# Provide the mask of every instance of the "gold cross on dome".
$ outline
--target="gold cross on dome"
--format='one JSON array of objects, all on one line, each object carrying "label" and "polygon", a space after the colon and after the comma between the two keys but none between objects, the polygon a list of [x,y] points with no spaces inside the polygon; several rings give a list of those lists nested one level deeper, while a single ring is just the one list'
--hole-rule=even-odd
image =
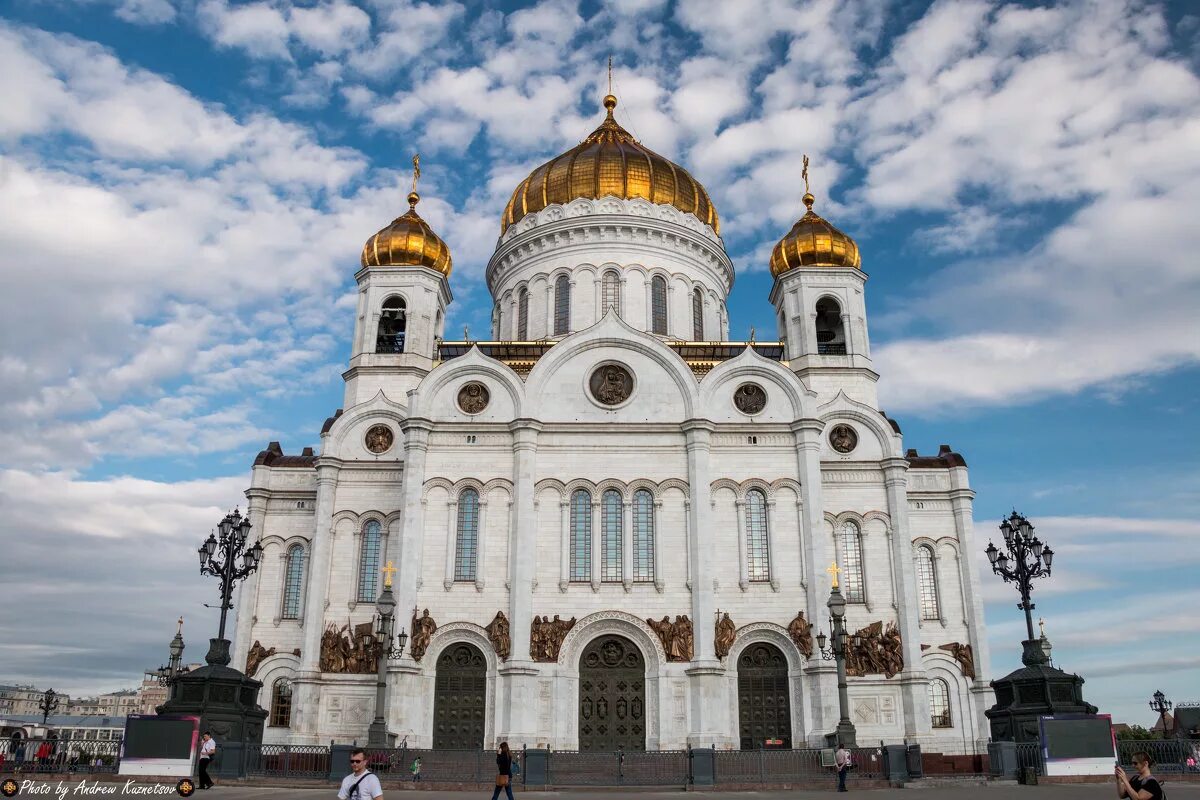
[{"label": "gold cross on dome", "polygon": [[386,564],[382,571],[385,576],[385,581],[384,586],[389,589],[392,585],[393,574],[398,570],[393,566],[393,562],[389,560]]},{"label": "gold cross on dome", "polygon": [[809,193],[809,177],[808,173],[809,161],[809,157],[805,154],[803,157],[803,162],[802,176],[805,186],[805,194]]},{"label": "gold cross on dome", "polygon": [[413,171],[412,191],[416,193],[418,181],[421,175],[419,158],[419,154],[415,154],[412,159]]},{"label": "gold cross on dome", "polygon": [[836,564],[836,561],[827,568],[826,572],[831,575],[832,581],[832,588],[837,589],[839,586],[838,575],[841,571]]}]

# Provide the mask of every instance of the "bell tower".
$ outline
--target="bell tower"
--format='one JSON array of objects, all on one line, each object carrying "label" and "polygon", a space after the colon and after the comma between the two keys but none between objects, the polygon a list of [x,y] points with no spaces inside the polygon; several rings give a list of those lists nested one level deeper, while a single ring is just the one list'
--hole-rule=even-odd
[{"label": "bell tower", "polygon": [[819,393],[831,397],[842,391],[855,400],[877,407],[876,383],[879,378],[872,365],[865,307],[865,283],[868,277],[862,270],[859,250],[855,241],[813,211],[816,197],[809,191],[808,159],[805,155],[803,175],[806,191],[802,198],[807,211],[774,247],[770,259],[770,268],[775,280],[769,299],[776,308],[780,340],[785,344],[785,357],[794,371]]},{"label": "bell tower", "polygon": [[346,385],[344,408],[369,400],[380,390],[398,402],[432,369],[438,358],[437,347],[442,337],[447,307],[453,298],[447,283],[453,264],[448,247],[415,210],[421,198],[416,190],[420,175],[419,156],[413,156],[413,188],[408,196],[409,210],[373,236],[365,243],[361,257],[361,268],[355,276],[359,287],[353,348],[349,369],[343,375]]}]

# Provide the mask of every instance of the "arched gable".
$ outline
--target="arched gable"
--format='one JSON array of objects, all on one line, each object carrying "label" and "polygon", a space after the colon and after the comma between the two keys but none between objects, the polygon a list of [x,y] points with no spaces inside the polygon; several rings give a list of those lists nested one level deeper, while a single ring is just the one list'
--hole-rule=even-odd
[{"label": "arched gable", "polygon": [[[410,395],[413,415],[439,421],[506,422],[528,415],[525,411],[527,403],[525,385],[514,371],[502,362],[485,355],[474,345],[466,354],[442,363],[426,376]],[[478,414],[468,414],[459,409],[457,395],[463,385],[474,381],[481,383],[487,388],[490,396],[487,406]]]}]

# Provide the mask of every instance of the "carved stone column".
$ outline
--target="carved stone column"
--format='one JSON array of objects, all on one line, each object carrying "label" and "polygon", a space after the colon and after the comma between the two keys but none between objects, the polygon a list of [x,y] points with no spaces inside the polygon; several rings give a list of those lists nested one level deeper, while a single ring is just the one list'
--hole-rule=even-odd
[{"label": "carved stone column", "polygon": [[[237,617],[236,635],[233,645],[231,665],[244,670],[249,649],[253,626],[257,619],[259,570],[252,572],[239,586],[236,601]],[[263,528],[268,492],[262,489],[250,488],[246,493],[248,500],[246,516],[252,523],[250,545],[262,539]]]},{"label": "carved stone column", "polygon": [[321,677],[319,669],[320,644],[324,626],[332,548],[332,519],[334,512],[335,493],[340,467],[340,461],[323,457],[317,460],[317,494],[314,531],[306,577],[306,594],[303,604],[303,624],[304,634],[300,668],[293,681],[293,709],[291,742],[301,744],[317,743],[319,736],[319,700]]},{"label": "carved stone column", "polygon": [[444,588],[447,592],[452,588],[456,574],[456,563],[457,535],[456,525],[457,519],[457,498],[451,494],[447,504],[447,538],[445,564]]},{"label": "carved stone column", "polygon": [[626,592],[631,591],[634,577],[633,572],[634,557],[633,550],[632,517],[632,500],[627,498],[623,501],[622,514],[622,578],[623,586]]},{"label": "carved stone column", "polygon": [[[974,493],[969,486],[966,468],[959,467],[950,471],[951,487],[950,498],[959,546],[958,564],[969,642],[973,651],[976,677],[970,688],[973,709],[976,719],[976,742],[989,738],[989,725],[984,713],[994,703],[994,693],[990,685],[990,652],[987,638],[983,627],[984,617],[979,577],[973,557],[976,546],[973,529],[973,505]],[[944,616],[950,612],[943,607],[942,612]]]},{"label": "carved stone column", "polygon": [[907,478],[908,462],[902,458],[888,458],[882,463],[892,529],[891,544],[895,578],[898,584],[895,591],[899,632],[903,641],[904,672],[899,675],[905,735],[908,739],[928,737],[933,732],[928,700],[928,680],[921,660],[919,616],[919,593],[916,580],[908,518]]}]

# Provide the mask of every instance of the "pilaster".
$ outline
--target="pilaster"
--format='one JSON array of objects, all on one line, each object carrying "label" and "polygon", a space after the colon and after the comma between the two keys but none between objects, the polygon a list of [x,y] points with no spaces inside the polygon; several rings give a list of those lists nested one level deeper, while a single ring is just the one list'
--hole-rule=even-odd
[{"label": "pilaster", "polygon": [[965,621],[974,658],[976,677],[970,689],[973,707],[980,739],[987,739],[988,722],[983,713],[994,704],[994,693],[990,685],[990,651],[984,625],[984,616],[979,575],[972,555],[976,550],[973,527],[973,501],[975,494],[969,487],[966,468],[959,467],[950,471],[952,488],[949,495],[959,545],[958,562],[960,582],[967,617]]}]

